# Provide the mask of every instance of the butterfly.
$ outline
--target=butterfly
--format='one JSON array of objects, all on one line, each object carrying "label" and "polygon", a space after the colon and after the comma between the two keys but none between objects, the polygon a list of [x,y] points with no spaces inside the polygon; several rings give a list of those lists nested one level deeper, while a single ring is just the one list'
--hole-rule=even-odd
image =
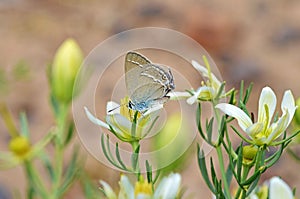
[{"label": "butterfly", "polygon": [[170,69],[166,72],[160,65],[152,63],[149,59],[142,55],[136,52],[128,52],[125,57],[125,80],[128,94],[130,99],[128,105],[129,108],[140,112],[144,112],[153,107],[159,104],[165,103],[169,98],[167,95],[171,90],[175,89],[174,79]]}]

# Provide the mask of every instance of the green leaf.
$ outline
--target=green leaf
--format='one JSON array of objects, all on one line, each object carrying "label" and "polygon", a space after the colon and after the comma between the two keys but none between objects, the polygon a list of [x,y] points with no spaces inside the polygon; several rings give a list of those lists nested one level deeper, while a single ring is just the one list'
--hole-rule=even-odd
[{"label": "green leaf", "polygon": [[21,112],[23,113],[20,113],[20,127],[21,125],[20,129],[21,135],[25,136],[28,139],[30,139],[30,132],[28,126],[28,122],[27,117],[25,112]]},{"label": "green leaf", "polygon": [[213,127],[214,118],[211,118],[209,122],[208,122],[206,127],[207,135],[207,136],[209,143],[213,143],[212,139]]},{"label": "green leaf", "polygon": [[70,121],[69,127],[67,133],[65,137],[64,144],[65,142],[65,146],[67,146],[69,144],[73,137],[75,130],[74,131],[75,125],[73,120],[71,123]]},{"label": "green leaf", "polygon": [[83,188],[84,193],[85,197],[85,198],[90,199],[95,199],[99,198],[99,196],[100,192],[98,187],[96,186],[95,185],[88,176],[82,174],[80,177],[80,181]]},{"label": "green leaf", "polygon": [[251,119],[251,116],[248,111],[245,104],[242,102],[240,102],[240,106],[239,106]]},{"label": "green leaf", "polygon": [[265,148],[264,147],[260,147],[256,155],[255,160],[255,170],[259,170],[261,167],[262,166],[264,165],[265,152]]},{"label": "green leaf", "polygon": [[27,161],[24,162],[24,166],[26,173],[28,182],[30,185],[34,190],[37,195],[41,196],[41,198],[47,198],[48,194],[45,186],[42,182],[40,178],[40,176],[38,172],[34,167],[32,163],[33,162]]},{"label": "green leaf", "polygon": [[[227,184],[230,185],[233,177],[233,172],[231,168],[230,163],[229,164],[227,168],[226,173]],[[234,166],[234,163],[233,164]]]},{"label": "green leaf", "polygon": [[234,92],[231,92],[230,98],[228,102],[230,104],[234,104],[236,92],[236,90],[232,91]]},{"label": "green leaf", "polygon": [[284,134],[283,139],[277,142],[273,142],[272,145],[273,146],[277,146],[283,144],[284,142],[286,147],[290,141],[291,141],[293,137],[297,136],[300,132],[300,130],[297,131],[287,138],[286,139],[286,134],[287,134],[285,130]]},{"label": "green leaf", "polygon": [[67,192],[70,187],[80,175],[80,171],[82,168],[82,161],[78,160],[78,157],[80,157],[79,152],[79,148],[77,147],[75,147],[71,160],[67,168],[66,173],[65,173],[63,182],[58,191],[58,196],[60,197],[64,196],[62,195]]},{"label": "green leaf", "polygon": [[118,143],[116,143],[116,150],[115,151],[116,157],[121,167],[125,170],[127,170],[127,168],[123,162],[120,155]]},{"label": "green leaf", "polygon": [[36,195],[35,191],[33,187],[29,185],[28,189],[27,190],[27,198],[30,199],[34,199],[35,195]]},{"label": "green leaf", "polygon": [[214,186],[212,184],[208,175],[207,169],[206,166],[205,158],[204,153],[200,148],[199,143],[197,146],[197,154],[198,164],[203,178],[209,189],[215,194],[216,194],[216,190]]},{"label": "green leaf", "polygon": [[201,103],[198,103],[198,105],[196,115],[196,121],[199,133],[203,139],[207,142],[208,142],[208,141],[203,131],[201,123],[201,110],[202,112],[201,107]]},{"label": "green leaf", "polygon": [[260,177],[257,177],[252,183],[248,189],[246,195],[247,198],[257,186],[259,181]]},{"label": "green leaf", "polygon": [[260,176],[265,170],[259,170],[255,171],[251,177],[246,180],[242,182],[241,183],[242,186],[248,186],[256,180],[260,178]]},{"label": "green leaf", "polygon": [[243,104],[247,104],[248,101],[251,93],[252,92],[253,84],[254,83],[250,83],[250,84],[246,90],[246,93],[243,100]]},{"label": "green leaf", "polygon": [[280,148],[274,155],[264,161],[268,163],[266,166],[268,168],[274,165],[280,158],[283,152],[284,147],[284,143],[283,143]]},{"label": "green leaf", "polygon": [[218,190],[218,186],[220,186],[218,180],[217,176],[215,171],[213,161],[211,156],[210,161],[210,166],[211,174],[211,178],[215,187],[217,187],[217,191]]},{"label": "green leaf", "polygon": [[111,164],[120,169],[124,169],[122,167],[117,164],[110,150],[109,143],[109,138],[108,134],[107,137],[106,135],[107,141],[106,143],[108,144],[107,147],[106,147],[104,139],[105,135],[103,134],[102,133],[101,140],[101,147],[104,154],[107,159]]},{"label": "green leaf", "polygon": [[224,116],[222,116],[220,127],[221,128],[217,131],[219,132],[218,139],[216,146],[220,146],[223,142],[223,147],[224,145],[226,149],[226,143],[225,145],[224,138],[225,132],[227,132],[226,117]]},{"label": "green leaf", "polygon": [[225,85],[225,81],[224,83],[223,81],[219,89],[218,88],[218,92],[215,98],[218,99],[219,99],[222,94],[224,90]]},{"label": "green leaf", "polygon": [[46,172],[47,171],[51,181],[53,181],[55,176],[53,166],[52,167],[51,161],[48,155],[43,151],[42,150],[39,156],[39,157],[43,163],[45,168],[46,168]]},{"label": "green leaf", "polygon": [[252,142],[254,141],[252,141],[244,137],[235,127],[231,125],[231,127],[235,132],[236,133],[237,133],[240,138],[247,143],[254,145],[256,144]]},{"label": "green leaf", "polygon": [[237,181],[240,182],[241,182],[242,177],[242,173],[243,159],[243,148],[242,143],[243,145],[242,141],[238,149],[238,154],[237,165],[236,163],[237,167]]},{"label": "green leaf", "polygon": [[242,80],[240,84],[239,94],[239,98],[238,103],[239,101],[239,105],[240,107],[240,103],[244,100],[241,99],[243,99],[244,85],[244,81]]},{"label": "green leaf", "polygon": [[146,165],[147,179],[148,183],[151,183],[152,181],[152,167],[149,163],[147,159],[146,161]]}]

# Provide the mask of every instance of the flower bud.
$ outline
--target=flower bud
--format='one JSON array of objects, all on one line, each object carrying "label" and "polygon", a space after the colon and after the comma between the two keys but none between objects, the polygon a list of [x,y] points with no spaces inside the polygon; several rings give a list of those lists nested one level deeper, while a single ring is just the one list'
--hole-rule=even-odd
[{"label": "flower bud", "polygon": [[81,65],[83,61],[83,55],[81,50],[75,40],[71,39],[67,39],[58,49],[55,55],[53,63],[51,70],[50,78],[53,96],[61,103],[68,103],[72,100],[73,88],[76,77]]},{"label": "flower bud", "polygon": [[244,164],[251,163],[254,159],[256,156],[258,149],[256,146],[250,145],[246,145],[248,146],[244,146],[243,149],[243,162]]},{"label": "flower bud", "polygon": [[29,142],[28,139],[22,136],[18,136],[14,138],[13,137],[9,144],[9,149],[16,155],[20,157],[22,157],[26,155],[29,151],[31,147]]}]

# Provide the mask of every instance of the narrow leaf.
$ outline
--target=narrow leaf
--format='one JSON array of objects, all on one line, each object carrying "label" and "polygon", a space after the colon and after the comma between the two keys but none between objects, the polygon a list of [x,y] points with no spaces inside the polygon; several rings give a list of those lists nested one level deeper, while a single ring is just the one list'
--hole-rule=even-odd
[{"label": "narrow leaf", "polygon": [[209,178],[206,166],[205,158],[204,153],[200,148],[199,143],[197,146],[197,150],[198,164],[203,178],[209,189],[215,194],[216,194],[216,190],[214,186],[212,184]]}]

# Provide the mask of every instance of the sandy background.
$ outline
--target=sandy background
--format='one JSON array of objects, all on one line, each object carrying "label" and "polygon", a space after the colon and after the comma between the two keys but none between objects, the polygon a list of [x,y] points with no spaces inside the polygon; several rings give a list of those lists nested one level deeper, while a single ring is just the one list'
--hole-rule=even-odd
[{"label": "sandy background", "polygon": [[[56,1],[44,0],[40,1],[28,0],[0,0],[0,67],[8,76],[8,91],[2,92],[1,97],[6,100],[16,119],[20,111],[26,111],[29,117],[30,127],[36,141],[53,125],[52,113],[48,105],[48,94],[49,90],[45,73],[46,67],[51,61],[57,48],[65,38],[72,37],[76,39],[86,55],[99,43],[110,36],[121,31],[138,27],[153,26],[169,28],[185,33],[200,43],[212,56],[228,85],[237,87],[240,80],[244,79],[247,83],[255,82],[253,94],[249,104],[256,113],[256,100],[262,87],[269,85],[274,89],[280,99],[285,89],[291,89],[295,97],[300,96],[300,85],[299,81],[300,69],[300,2],[296,0],[276,1],[261,1],[257,0],[237,2],[232,0],[225,1],[207,0],[191,0],[175,2],[170,0],[158,1],[115,1],[77,0]],[[285,153],[279,163],[263,175],[262,180],[278,174],[292,186],[299,188],[300,182],[299,165]],[[183,171],[183,184],[187,186],[189,193],[210,197],[209,193],[200,176],[195,159],[191,158],[189,166]],[[15,190],[23,190],[25,186],[25,180],[22,173],[22,169],[19,167],[11,170],[0,172],[0,193]],[[90,157],[87,164],[87,170],[94,179],[105,179],[110,182],[114,182],[119,176],[118,172],[109,171],[102,165]],[[14,67],[22,60],[29,66],[30,72],[28,78],[18,81],[10,76]],[[6,150],[9,137],[2,121],[0,119],[0,150]],[[66,198],[84,198],[77,193],[81,192],[75,187]]]}]

